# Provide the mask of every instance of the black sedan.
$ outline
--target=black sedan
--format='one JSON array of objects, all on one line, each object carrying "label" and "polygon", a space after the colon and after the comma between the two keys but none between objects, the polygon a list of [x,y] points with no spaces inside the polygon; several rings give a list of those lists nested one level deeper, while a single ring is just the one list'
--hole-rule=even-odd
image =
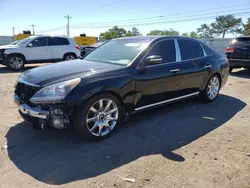
[{"label": "black sedan", "polygon": [[215,100],[218,95],[220,88],[225,85],[228,77],[229,65],[227,59],[206,45],[196,40],[182,37],[146,36],[113,39],[86,56],[84,60],[73,60],[32,69],[25,72],[21,75],[17,81],[15,91],[13,98],[19,108],[21,116],[26,120],[33,123],[38,128],[52,127],[60,129],[64,129],[68,125],[72,124],[80,135],[86,138],[99,139],[105,138],[114,132],[115,128],[128,116],[134,113],[169,103],[192,97],[199,96],[206,101],[211,102]]}]

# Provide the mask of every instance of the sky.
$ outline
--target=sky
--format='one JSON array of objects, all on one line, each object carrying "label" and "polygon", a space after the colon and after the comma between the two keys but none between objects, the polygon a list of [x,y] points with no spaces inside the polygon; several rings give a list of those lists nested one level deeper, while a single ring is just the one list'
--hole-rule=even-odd
[{"label": "sky", "polygon": [[[177,1],[163,0],[127,0],[123,1],[111,0],[27,0],[0,0],[0,35],[12,36],[12,27],[15,27],[15,33],[22,33],[23,30],[32,30],[31,24],[35,24],[35,33],[40,34],[66,35],[66,29],[67,19],[63,17],[69,14],[72,18],[70,20],[70,37],[79,36],[80,33],[84,33],[88,36],[99,36],[100,33],[106,31],[115,25],[120,25],[127,30],[134,26],[138,28],[144,36],[151,30],[160,29],[160,30],[173,28],[181,33],[195,31],[201,24],[205,23],[209,24],[214,21],[213,15],[222,15],[236,13],[236,17],[241,17],[244,23],[250,15],[250,0],[201,0],[182,0]],[[152,24],[156,21],[163,22],[158,24]],[[143,25],[138,25],[138,23],[146,23]]]}]

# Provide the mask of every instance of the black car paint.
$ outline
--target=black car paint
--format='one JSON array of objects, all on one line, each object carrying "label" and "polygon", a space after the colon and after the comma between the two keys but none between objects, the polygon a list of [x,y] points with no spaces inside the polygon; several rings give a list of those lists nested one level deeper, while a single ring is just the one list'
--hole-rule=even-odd
[{"label": "black car paint", "polygon": [[[211,75],[216,74],[220,76],[223,86],[227,80],[228,70],[228,65],[225,58],[212,49],[211,50],[212,54],[205,57],[195,59],[181,62],[166,64],[161,64],[154,66],[144,67],[142,62],[148,50],[158,42],[163,39],[177,39],[182,37],[143,37],[151,42],[148,48],[141,52],[129,66],[125,66],[108,63],[88,61],[84,60],[75,60],[51,65],[37,68],[27,71],[22,74],[21,79],[33,84],[39,85],[42,87],[67,80],[79,77],[81,78],[81,83],[61,102],[65,105],[69,104],[74,107],[88,99],[94,95],[101,92],[111,92],[116,96],[124,106],[125,114],[130,114],[138,107],[191,93],[202,91]],[[179,68],[181,71],[177,73],[171,73],[170,70]],[[205,68],[206,64],[212,65],[211,68]]]}]

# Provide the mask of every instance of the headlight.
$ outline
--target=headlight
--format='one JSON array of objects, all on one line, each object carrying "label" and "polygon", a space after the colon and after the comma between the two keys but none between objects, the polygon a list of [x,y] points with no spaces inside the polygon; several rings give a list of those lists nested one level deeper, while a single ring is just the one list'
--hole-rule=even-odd
[{"label": "headlight", "polygon": [[80,82],[81,80],[80,78],[76,78],[71,80],[55,84],[48,86],[35,93],[30,100],[31,102],[36,104],[43,103],[55,103],[59,102],[65,98]]}]

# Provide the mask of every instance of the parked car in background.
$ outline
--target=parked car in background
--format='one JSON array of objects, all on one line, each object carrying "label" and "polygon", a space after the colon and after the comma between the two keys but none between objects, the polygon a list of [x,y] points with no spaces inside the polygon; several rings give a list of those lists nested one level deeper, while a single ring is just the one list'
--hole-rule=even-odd
[{"label": "parked car in background", "polygon": [[86,56],[88,54],[94,50],[107,42],[109,41],[107,40],[105,41],[100,41],[92,45],[86,47],[82,47],[81,50],[81,56],[82,58]]},{"label": "parked car in background", "polygon": [[250,36],[247,36],[243,37],[238,37],[232,41],[230,45],[226,49],[226,55],[229,61],[230,67],[230,71],[231,73],[234,68],[245,68],[250,69]]},{"label": "parked car in background", "polygon": [[184,99],[200,95],[206,101],[211,102],[215,100],[218,95],[219,91],[225,84],[227,80],[229,67],[226,57],[221,55],[206,45],[194,39],[182,37],[148,36],[140,36],[138,37],[128,37],[112,40],[96,49],[82,60],[69,61],[40,67],[26,71],[18,79],[15,88],[14,100],[18,106],[20,113],[24,119],[33,123],[36,127],[43,128],[48,126],[60,129],[64,129],[67,125],[72,123],[78,133],[85,138],[102,139],[110,135],[121,122],[128,116],[137,112]]},{"label": "parked car in background", "polygon": [[71,60],[80,57],[80,50],[79,46],[75,43],[73,39],[66,37],[60,36],[31,36],[20,41],[14,45],[10,45],[0,46],[0,63],[7,66],[12,69],[19,70],[23,68],[26,63],[36,63],[51,62],[55,62],[65,60]]}]

